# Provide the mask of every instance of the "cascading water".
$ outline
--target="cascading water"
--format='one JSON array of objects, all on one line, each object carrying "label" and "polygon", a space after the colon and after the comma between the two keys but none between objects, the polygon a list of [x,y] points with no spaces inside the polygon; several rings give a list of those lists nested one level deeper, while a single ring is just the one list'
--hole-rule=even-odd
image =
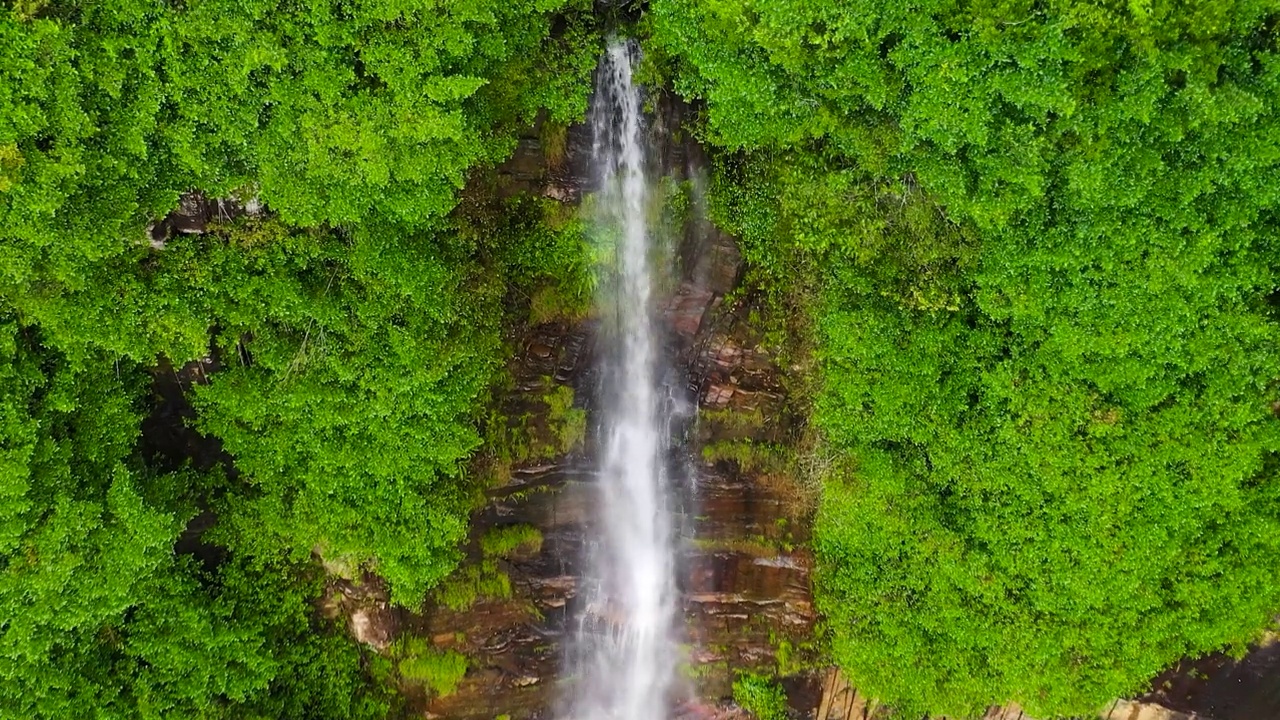
[{"label": "cascading water", "polygon": [[665,717],[679,655],[674,629],[676,600],[671,511],[668,505],[664,456],[667,432],[658,378],[658,346],[651,308],[653,273],[647,212],[649,192],[646,175],[641,96],[631,77],[639,49],[630,41],[612,41],[597,72],[591,120],[594,137],[592,161],[599,174],[597,230],[616,241],[616,269],[602,286],[601,305],[607,349],[603,369],[601,457],[595,543],[588,559],[589,580],[569,668],[575,678],[566,713],[573,720],[659,720]]}]

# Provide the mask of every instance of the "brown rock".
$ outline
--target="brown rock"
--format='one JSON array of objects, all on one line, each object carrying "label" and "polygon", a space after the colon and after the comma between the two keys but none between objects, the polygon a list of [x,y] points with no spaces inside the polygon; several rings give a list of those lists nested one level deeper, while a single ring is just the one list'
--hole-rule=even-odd
[{"label": "brown rock", "polygon": [[704,393],[703,400],[703,406],[711,408],[721,408],[728,405],[735,392],[735,387],[730,384],[710,384]]},{"label": "brown rock", "polygon": [[380,612],[378,608],[358,608],[350,615],[350,630],[357,641],[371,646],[379,650],[385,650],[390,644],[394,635],[394,620],[386,612]]}]

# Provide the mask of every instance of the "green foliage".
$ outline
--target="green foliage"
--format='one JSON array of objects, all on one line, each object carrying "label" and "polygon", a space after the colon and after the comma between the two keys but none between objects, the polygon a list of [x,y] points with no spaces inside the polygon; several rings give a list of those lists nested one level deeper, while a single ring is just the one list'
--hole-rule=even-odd
[{"label": "green foliage", "polygon": [[840,459],[831,466],[817,527],[818,603],[831,622],[833,653],[859,689],[912,713],[971,715],[992,704],[1015,699],[1035,715],[1086,714],[1141,684],[1176,659],[1251,640],[1280,606],[1278,424],[1271,412],[1280,338],[1269,296],[1280,283],[1273,243],[1280,157],[1280,58],[1268,3],[1102,4],[1081,1],[974,5],[816,2],[654,0],[648,21],[685,94],[705,100],[705,137],[731,151],[718,166],[711,210],[742,238],[755,280],[779,290],[818,278],[812,305],[822,379],[813,419]]},{"label": "green foliage", "polygon": [[480,541],[482,555],[487,558],[505,558],[515,555],[536,555],[541,548],[543,540],[541,530],[525,523],[492,528],[483,535]]},{"label": "green foliage", "polygon": [[783,688],[768,677],[749,672],[739,673],[732,686],[734,701],[758,720],[784,720],[788,718],[786,694]]},{"label": "green foliage", "polygon": [[[853,267],[864,291],[916,310],[957,310],[976,262],[977,249],[972,231],[949,221],[938,204],[909,179],[880,179],[859,170],[842,168],[848,161],[838,156],[790,152],[762,152],[721,162],[713,179],[711,211],[718,223],[740,235],[754,282],[773,294],[774,310],[811,312],[820,291],[804,288],[808,272],[825,282],[834,268],[851,268],[842,276],[854,283]],[[806,291],[801,308],[775,307],[788,301],[782,294]]]},{"label": "green foliage", "polygon": [[[598,43],[585,5],[575,0],[436,3],[124,2],[78,3],[34,0],[0,9],[0,437],[0,705],[19,717],[368,718],[386,716],[387,700],[369,689],[356,647],[311,620],[317,584],[312,553],[373,567],[390,581],[394,600],[413,605],[458,563],[470,496],[459,467],[480,442],[474,419],[500,364],[507,297],[555,286],[566,314],[588,298],[573,226],[536,217],[517,244],[473,233],[455,206],[471,172],[509,157],[520,132],[540,116],[560,128],[582,116]],[[136,452],[146,376],[138,366],[161,354],[175,365],[207,356],[222,369],[195,393],[196,425],[234,456],[233,471],[157,473]],[[146,231],[190,191],[263,203],[267,215],[153,243]],[[489,567],[472,587],[510,593],[506,577]],[[217,518],[213,529],[193,537],[182,529],[197,514]],[[196,542],[202,562],[173,550]]]},{"label": "green foliage", "polygon": [[460,681],[465,675],[469,663],[465,656],[453,650],[440,650],[429,645],[426,640],[412,636],[404,636],[396,644],[393,651],[398,658],[397,665],[401,678],[406,681],[424,686],[437,696],[448,696],[455,692]]},{"label": "green foliage", "polygon": [[[115,2],[83,9],[51,2],[32,17],[7,13],[0,17],[0,74],[5,88],[0,125],[0,301],[40,327],[49,343],[78,358],[104,349],[146,362],[161,353],[179,361],[208,353],[210,327],[219,329],[215,351],[228,367],[199,395],[200,429],[221,439],[251,488],[224,498],[218,512],[245,531],[226,535],[247,552],[268,553],[283,545],[298,560],[317,549],[371,563],[391,581],[396,600],[411,603],[454,566],[465,529],[466,493],[459,488],[459,463],[480,444],[472,419],[501,359],[502,299],[511,289],[543,283],[559,291],[557,313],[575,312],[586,303],[572,226],[552,229],[538,216],[515,249],[492,237],[478,237],[450,214],[467,171],[510,155],[518,131],[540,113],[561,125],[585,112],[586,78],[595,57],[594,33],[572,4],[550,0],[412,8],[392,3],[291,6],[265,0],[249,5],[122,6]],[[145,241],[143,227],[191,187],[257,197],[275,212],[270,220],[235,223],[212,235],[173,238],[158,252]]]},{"label": "green foliage", "polygon": [[557,320],[573,320],[584,316],[590,305],[595,286],[592,251],[585,234],[584,222],[574,207],[554,200],[533,198],[521,195],[504,202],[491,200],[469,202],[463,206],[465,220],[461,224],[460,233],[493,254],[496,266],[507,274],[508,284],[518,297],[508,299],[515,305],[528,307],[529,322],[536,325]]},{"label": "green foliage", "polygon": [[311,623],[307,596],[316,590],[298,568],[285,565],[255,566],[234,555],[212,571],[202,571],[192,557],[174,554],[174,544],[206,484],[190,474],[158,475],[144,467],[134,452],[144,374],[127,361],[115,364],[100,356],[80,367],[38,346],[38,332],[6,320],[0,340],[0,502],[4,502],[0,539],[0,613],[7,619],[0,640],[0,704],[16,717],[237,717],[256,714],[303,718],[376,718],[385,715],[387,703],[365,684],[356,648]]},{"label": "green foliage", "polygon": [[548,407],[547,422],[555,440],[551,448],[553,454],[564,454],[581,445],[585,439],[587,418],[585,409],[573,407],[575,393],[571,387],[564,385],[557,385],[546,394],[543,398]]},{"label": "green foliage", "polygon": [[495,558],[486,558],[477,563],[463,564],[441,582],[434,590],[434,597],[441,605],[455,612],[461,612],[469,609],[481,599],[502,600],[511,598],[512,590],[509,577],[497,564]]},{"label": "green foliage", "polygon": [[[50,127],[15,128],[12,148],[0,131],[0,169],[24,175],[3,198],[13,236],[11,274],[0,273],[0,297],[40,324],[53,343],[77,354],[96,344],[144,360],[162,352],[178,360],[206,354],[210,326],[220,330],[215,349],[228,366],[199,397],[200,429],[221,439],[253,489],[227,498],[220,511],[245,531],[235,539],[248,552],[267,553],[282,545],[300,560],[316,549],[376,565],[400,602],[413,603],[458,561],[457,544],[465,536],[466,492],[459,487],[459,465],[481,442],[472,421],[502,356],[499,338],[504,294],[539,284],[558,292],[557,314],[579,313],[588,296],[572,223],[551,228],[539,211],[514,230],[522,242],[476,235],[462,219],[446,219],[468,167],[502,159],[514,146],[515,131],[545,104],[551,121],[563,123],[585,109],[584,76],[594,52],[589,31],[573,20],[556,39],[548,36],[551,15],[561,3],[423,11],[364,6],[333,18],[321,10],[238,8],[226,22],[216,5],[162,12],[126,43],[167,41],[130,55],[147,69],[119,69],[128,84],[151,77],[147,92],[172,112],[149,109],[166,134],[140,120],[118,130],[159,149],[134,161],[115,155],[114,139],[79,152],[117,169],[91,176],[125,197],[143,183],[166,187],[147,205],[87,206],[74,194],[46,203],[49,214],[79,219],[61,206],[93,215],[92,228],[51,226],[23,202],[29,193],[47,192],[33,172],[49,159],[24,132],[58,134]],[[174,238],[159,253],[146,248],[140,226],[193,183],[211,190],[248,186],[277,213],[272,219],[235,222],[208,236]],[[105,34],[125,32],[114,20],[72,31],[53,21],[37,23],[86,64]],[[79,85],[66,99],[92,118],[121,109]],[[233,79],[248,72],[250,90],[207,85],[208,78]],[[28,235],[67,259],[33,259]],[[346,225],[345,230],[295,230],[286,225]],[[132,185],[118,175],[122,161],[139,174]],[[32,26],[6,26],[15,38],[31,38]],[[75,193],[100,194],[98,186],[77,180]],[[64,231],[96,249],[56,241]],[[293,34],[294,51],[282,54],[277,45]],[[502,73],[501,89],[491,88],[486,73]],[[31,98],[32,108],[45,108],[48,99]]]},{"label": "green foliage", "polygon": [[791,454],[783,447],[778,445],[748,440],[722,440],[705,445],[702,450],[703,459],[708,462],[734,462],[745,472],[760,472],[765,473],[785,471],[790,464]]},{"label": "green foliage", "polygon": [[[229,366],[197,393],[200,429],[220,438],[252,484],[252,491],[227,501],[228,520],[246,528],[240,535],[255,553],[283,545],[302,558],[315,549],[372,563],[391,584],[396,600],[412,604],[458,561],[457,545],[466,535],[467,497],[460,485],[460,464],[480,442],[471,420],[496,368],[499,349],[496,289],[478,278],[460,274],[464,260],[449,261],[448,249],[424,239],[374,239],[361,232],[349,241],[334,233],[292,233],[267,246],[238,242],[234,231],[220,247],[215,238],[185,270],[235,280],[225,301],[212,306],[222,310],[220,353]],[[182,259],[176,248],[165,258]]]},{"label": "green foliage", "polygon": [[[0,85],[11,89],[0,105],[0,170],[9,189],[0,194],[0,295],[70,352],[92,342],[145,361],[159,350],[179,360],[200,355],[211,320],[173,301],[175,286],[146,266],[154,255],[144,240],[143,226],[175,205],[179,192],[195,187],[219,194],[234,190],[258,197],[291,224],[377,227],[378,235],[416,234],[443,222],[471,166],[497,163],[513,150],[517,131],[545,107],[550,118],[563,124],[585,112],[587,77],[596,55],[594,36],[571,3],[550,0],[462,3],[416,8],[388,2],[306,6],[263,0],[248,4],[217,1],[178,6],[98,2],[91,9],[52,1],[32,19],[8,12],[0,16]],[[553,16],[573,14],[551,35]]]},{"label": "green foliage", "polygon": [[716,410],[698,409],[698,422],[711,428],[710,434],[715,437],[746,438],[754,437],[766,427],[766,421],[762,410],[758,407],[748,409],[728,408]]}]

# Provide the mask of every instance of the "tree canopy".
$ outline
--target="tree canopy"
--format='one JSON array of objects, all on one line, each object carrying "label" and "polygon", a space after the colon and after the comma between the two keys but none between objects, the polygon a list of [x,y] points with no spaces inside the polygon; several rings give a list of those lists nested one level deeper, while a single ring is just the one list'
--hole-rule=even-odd
[{"label": "tree canopy", "polygon": [[177,537],[196,510],[203,484],[185,472],[158,474],[145,467],[134,448],[141,416],[139,402],[146,376],[136,365],[97,361],[78,367],[39,346],[38,332],[7,320],[2,327],[0,401],[4,503],[0,574],[0,687],[0,703],[12,717],[158,718],[163,717],[244,717],[249,707],[286,717],[376,717],[385,704],[363,681],[356,649],[317,632],[306,600],[309,584],[274,556],[261,556],[276,570],[253,569],[241,556],[209,572],[191,555],[174,553]]},{"label": "tree canopy", "polygon": [[719,187],[721,213],[766,272],[796,251],[822,258],[819,296],[811,301],[823,378],[814,419],[844,461],[826,485],[817,527],[821,607],[831,620],[834,655],[863,691],[906,709],[963,714],[1012,698],[1035,714],[1086,714],[1182,657],[1249,641],[1280,607],[1276,454],[1280,430],[1273,412],[1280,340],[1271,293],[1277,289],[1276,220],[1280,61],[1274,3],[1009,2],[996,4],[654,0],[650,22],[682,92],[705,102],[705,136],[728,152]]},{"label": "tree canopy", "polygon": [[[314,616],[318,557],[378,571],[399,603],[413,606],[456,565],[475,488],[463,466],[482,441],[477,422],[503,361],[513,295],[534,295],[545,307],[580,306],[592,286],[580,226],[547,202],[485,196],[479,175],[509,156],[536,121],[553,132],[582,117],[598,45],[590,4],[577,0],[289,3],[19,0],[0,12],[0,704],[20,717],[376,718],[391,702],[369,677],[369,658]],[[710,201],[717,220],[740,237],[754,278],[778,296],[795,294],[814,335],[821,378],[812,417],[835,461],[817,514],[818,604],[829,620],[832,654],[860,689],[905,711],[962,715],[1013,699],[1036,715],[1086,714],[1182,657],[1249,642],[1280,609],[1280,396],[1280,256],[1275,250],[1280,202],[1280,8],[1274,1],[950,0],[655,0],[637,9],[650,63],[693,103],[698,132],[716,159]],[[147,371],[161,358],[218,368],[190,394],[195,429],[221,442],[224,466],[163,466],[141,452],[140,424],[153,403]],[[199,233],[151,236],[155,224],[193,191],[262,210],[216,220]]]},{"label": "tree canopy", "polygon": [[[597,44],[592,20],[574,0],[280,3],[35,0],[0,9],[0,299],[4,452],[0,489],[0,705],[21,717],[186,717],[360,718],[385,716],[388,703],[354,645],[315,619],[312,602],[321,589],[315,556],[378,570],[399,603],[413,607],[456,564],[474,491],[463,479],[462,464],[481,442],[476,423],[504,354],[501,335],[508,294],[574,259],[540,259],[548,236],[513,213],[484,236],[456,206],[467,179],[507,158],[536,120],[559,127],[583,116]],[[196,429],[220,441],[233,466],[161,468],[140,451],[140,418],[151,409],[148,369],[162,356],[176,366],[201,358],[218,371],[192,393]],[[151,228],[193,191],[261,209],[248,218],[217,217],[202,233],[152,236]],[[214,518],[214,528],[193,536],[212,561],[181,549],[197,515]]]},{"label": "tree canopy", "polygon": [[[595,63],[592,34],[567,0],[428,3],[228,3],[216,0],[180,4],[141,2],[19,4],[0,18],[0,189],[3,193],[0,294],[65,348],[92,343],[145,361],[159,351],[181,360],[204,353],[209,318],[180,301],[161,273],[147,272],[152,255],[143,227],[175,207],[180,193],[194,189],[259,199],[289,225],[362,229],[381,237],[428,232],[452,209],[469,168],[494,163],[512,153],[517,132],[543,110],[561,123],[585,113],[585,75]],[[557,36],[549,32],[556,17],[568,17]]]}]

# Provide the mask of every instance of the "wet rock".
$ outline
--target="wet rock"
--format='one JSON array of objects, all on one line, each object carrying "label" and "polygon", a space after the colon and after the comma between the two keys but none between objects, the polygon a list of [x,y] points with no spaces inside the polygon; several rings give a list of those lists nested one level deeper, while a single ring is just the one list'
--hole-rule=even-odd
[{"label": "wet rock", "polygon": [[[815,661],[807,647],[817,620],[811,594],[812,555],[809,549],[805,504],[796,500],[791,465],[770,460],[793,444],[783,371],[765,349],[746,302],[727,304],[717,297],[708,304],[683,355],[691,388],[696,391],[701,415],[691,455],[698,459],[706,448],[742,448],[743,454],[728,452],[698,464],[693,516],[687,519],[695,541],[682,560],[685,615],[691,644],[717,650],[711,656],[690,655],[696,667],[698,694],[705,699],[729,696],[736,671],[749,670],[771,674],[778,668],[780,644],[785,641],[804,664]],[[819,678],[803,674],[785,679],[798,717],[812,716],[821,695]]]},{"label": "wet rock", "polygon": [[752,560],[753,564],[760,565],[765,567],[784,568],[794,570],[805,570],[804,566],[797,558],[784,556],[777,556],[773,557],[757,557]]},{"label": "wet rock", "polygon": [[384,650],[390,645],[394,638],[394,622],[390,613],[386,611],[386,607],[378,608],[361,607],[354,611],[350,617],[350,629],[352,634],[357,641],[371,646],[379,650]]},{"label": "wet rock", "polygon": [[731,384],[725,384],[709,383],[703,391],[701,402],[702,406],[711,409],[721,409],[728,406],[737,389]]},{"label": "wet rock", "polygon": [[330,576],[320,601],[321,615],[333,620],[344,621],[351,635],[358,641],[381,651],[387,649],[401,630],[405,611],[390,604],[385,581],[374,574],[360,570],[351,577]]},{"label": "wet rock", "polygon": [[576,188],[562,186],[553,182],[546,185],[542,191],[542,196],[566,203],[575,202],[577,199],[577,193]]},{"label": "wet rock", "polygon": [[[191,391],[195,386],[208,384],[209,376],[221,368],[220,359],[215,355],[187,363],[176,369],[166,357],[160,357],[151,372],[152,378],[153,404],[142,424],[141,451],[155,467],[175,470],[190,462],[198,469],[204,471],[219,465],[234,475],[235,471],[231,456],[223,451],[221,442],[217,437],[202,435],[194,427],[195,410],[191,403]],[[179,543],[178,553],[196,553],[203,561],[216,565],[217,556],[210,554],[214,546],[198,542],[200,533],[212,526],[215,520],[214,515],[202,513],[188,527]]]},{"label": "wet rock", "polygon": [[727,369],[734,368],[740,363],[743,353],[742,349],[734,344],[731,338],[721,336],[715,339],[708,349],[708,354],[712,362],[720,368]]},{"label": "wet rock", "polygon": [[551,377],[558,383],[574,385],[581,368],[586,364],[582,361],[590,350],[594,328],[589,322],[575,323],[554,322],[538,326],[530,330],[525,340],[523,357],[509,368],[517,381],[517,391],[527,393],[545,387],[546,378]]},{"label": "wet rock", "polygon": [[562,467],[560,463],[552,461],[547,461],[543,462],[536,462],[524,465],[513,470],[513,474],[528,478],[533,477],[540,477],[556,471]]},{"label": "wet rock", "polygon": [[540,118],[533,128],[519,138],[514,154],[493,173],[498,196],[504,198],[522,194],[542,196],[566,203],[578,203],[582,199],[582,179],[589,177],[585,163],[590,154],[591,140],[589,130],[584,126],[570,127],[563,137],[562,148],[555,142],[549,143],[545,118]]},{"label": "wet rock", "polygon": [[757,329],[751,326],[746,305],[733,307],[712,306],[701,323],[691,346],[685,354],[690,386],[698,392],[700,406],[706,409],[766,410],[771,416],[781,416],[786,408],[786,396],[782,381],[783,371],[760,345]]},{"label": "wet rock", "polygon": [[704,202],[706,181],[705,160],[696,146],[690,156],[691,162],[684,174],[693,181],[695,210],[677,253],[683,270],[682,280],[716,296],[723,296],[738,286],[743,268],[743,259],[736,240],[730,235],[716,227],[708,220]]},{"label": "wet rock", "polygon": [[560,359],[555,369],[554,377],[557,382],[570,384],[584,365],[584,359],[591,355],[592,343],[595,336],[595,325],[585,323],[570,329],[564,337]]},{"label": "wet rock", "polygon": [[695,664],[705,664],[717,662],[724,659],[722,655],[716,652],[700,647],[693,649],[690,653],[690,659]]},{"label": "wet rock", "polygon": [[[1222,718],[1210,718],[1206,716],[1182,713],[1153,703],[1143,703],[1127,700],[1120,700],[1115,702],[1107,712],[1099,717],[1108,720],[1225,720]],[[997,720],[1014,720],[1015,716],[1005,716]],[[1251,716],[1259,719],[1266,716]]]},{"label": "wet rock", "polygon": [[701,327],[704,316],[711,306],[715,296],[709,289],[699,287],[692,283],[683,283],[675,295],[664,308],[663,314],[668,326],[672,328],[676,334],[687,342],[692,342]]},{"label": "wet rock", "polygon": [[1270,633],[1248,651],[1242,658],[1236,659],[1222,653],[1211,654],[1195,660],[1186,660],[1153,680],[1151,692],[1139,698],[1142,702],[1155,703],[1185,713],[1222,720],[1252,720],[1256,718],[1280,718],[1280,636]]},{"label": "wet rock", "polygon": [[[454,696],[432,699],[424,709],[441,717],[483,720],[506,714],[516,718],[546,717],[555,700],[565,639],[573,634],[570,618],[594,617],[601,626],[614,621],[609,608],[587,608],[580,594],[581,552],[595,527],[595,473],[559,458],[513,467],[509,484],[489,491],[489,504],[472,519],[476,538],[496,523],[527,523],[539,529],[544,541],[536,557],[501,563],[513,589],[510,600],[485,600],[464,611],[430,610],[415,631],[469,656],[471,668]],[[775,668],[778,642],[787,638],[795,647],[811,633],[815,616],[809,592],[811,558],[786,522],[782,498],[750,476],[700,465],[678,525],[688,530],[690,539],[680,566],[687,570],[678,581],[686,594],[683,609],[692,665],[701,669],[687,717],[741,718],[741,711],[723,702],[731,695],[734,670]],[[577,326],[548,326],[532,329],[520,361],[510,369],[516,380],[512,407],[521,407],[520,395],[545,392],[547,368],[575,373],[589,364],[593,333],[590,322]],[[743,348],[755,346],[725,332],[715,355],[701,355],[704,361],[718,356],[722,384],[731,401],[739,396],[755,398],[766,382],[756,380]],[[685,322],[714,305],[705,297],[684,300]],[[711,330],[699,316],[696,332],[701,335]]]},{"label": "wet rock", "polygon": [[716,705],[697,700],[691,700],[679,704],[673,709],[672,720],[750,720],[751,716],[745,711],[735,706]]},{"label": "wet rock", "polygon": [[229,222],[242,216],[257,216],[265,210],[256,195],[248,194],[244,197],[208,198],[199,192],[189,192],[180,197],[178,206],[161,220],[148,227],[148,241],[154,249],[163,249],[167,241],[176,234],[201,234],[207,231],[209,225],[216,222]]}]

